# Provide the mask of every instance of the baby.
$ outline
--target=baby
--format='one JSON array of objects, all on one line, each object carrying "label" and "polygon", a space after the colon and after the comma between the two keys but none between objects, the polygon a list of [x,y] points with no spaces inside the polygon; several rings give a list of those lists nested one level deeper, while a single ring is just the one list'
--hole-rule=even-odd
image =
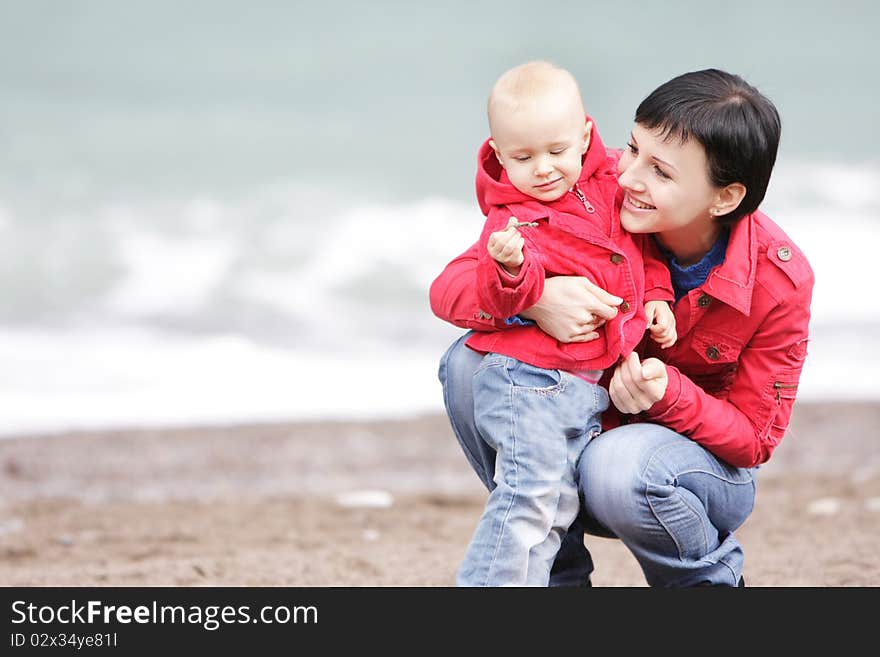
[{"label": "baby", "polygon": [[[668,302],[674,300],[668,271],[651,239],[623,232],[614,204],[618,190],[615,159],[609,156],[584,108],[577,82],[570,73],[547,62],[531,62],[507,71],[495,83],[488,102],[490,137],[479,151],[476,184],[478,201],[487,218],[481,238],[477,288],[483,314],[507,319],[505,329],[473,333],[467,346],[485,355],[473,381],[476,424],[483,437],[496,449],[495,484],[460,568],[456,582],[461,586],[546,585],[561,538],[579,511],[576,462],[586,443],[601,431],[601,413],[608,408],[608,393],[599,383],[604,371],[634,350],[649,326],[651,337],[666,348],[676,342],[675,320]],[[534,305],[542,295],[545,278],[558,275],[584,276],[621,299],[617,315],[598,329],[598,338],[588,342],[561,343],[516,315]]]}]

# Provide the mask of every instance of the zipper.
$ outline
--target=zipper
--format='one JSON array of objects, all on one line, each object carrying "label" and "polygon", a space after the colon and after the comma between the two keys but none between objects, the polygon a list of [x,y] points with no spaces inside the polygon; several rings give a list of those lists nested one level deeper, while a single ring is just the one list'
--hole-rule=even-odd
[{"label": "zipper", "polygon": [[595,213],[595,209],[589,202],[583,193],[579,189],[576,184],[572,189],[572,191],[583,204],[585,208],[588,213]]},{"label": "zipper", "polygon": [[796,384],[784,384],[778,381],[773,384],[774,389],[776,389],[776,399],[778,403],[781,399],[781,390],[786,389],[797,389],[798,385]]}]

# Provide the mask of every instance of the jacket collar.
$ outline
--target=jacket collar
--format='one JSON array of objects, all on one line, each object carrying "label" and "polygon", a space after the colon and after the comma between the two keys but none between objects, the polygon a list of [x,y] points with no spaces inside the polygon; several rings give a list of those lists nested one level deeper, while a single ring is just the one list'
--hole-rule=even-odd
[{"label": "jacket collar", "polygon": [[756,235],[756,221],[754,213],[743,218],[732,227],[724,262],[710,273],[703,287],[704,291],[747,316],[750,314],[752,296],[755,282],[758,246]]}]

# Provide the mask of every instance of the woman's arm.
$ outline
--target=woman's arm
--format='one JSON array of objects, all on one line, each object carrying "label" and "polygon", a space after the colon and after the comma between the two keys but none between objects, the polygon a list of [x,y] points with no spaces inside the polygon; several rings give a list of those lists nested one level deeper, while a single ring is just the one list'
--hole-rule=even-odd
[{"label": "woman's arm", "polygon": [[[588,341],[598,337],[594,331],[606,321],[614,317],[622,299],[606,292],[583,277],[558,276],[545,280],[543,293],[538,302],[519,314],[536,322],[541,329],[561,342]],[[432,311],[440,318],[462,328],[486,331],[507,327],[506,318],[491,317],[480,309],[480,303],[475,286],[478,261],[478,243],[450,262],[432,284],[430,290],[430,300]]]},{"label": "woman's arm", "polygon": [[520,313],[524,317],[535,321],[544,332],[565,343],[576,342],[587,342],[599,337],[595,330],[609,320],[615,317],[622,299],[607,292],[584,277],[570,276],[558,276],[545,280],[544,292],[538,302],[530,308]]},{"label": "woman's arm", "polygon": [[640,362],[634,354],[617,367],[609,387],[612,400],[622,412],[635,413],[642,411],[648,420],[660,423],[691,438],[720,458],[737,467],[752,467],[767,461],[788,427],[806,354],[812,280],[793,291],[791,295],[772,309],[739,357],[735,374],[726,398],[717,398],[709,394],[676,368],[653,358]]}]

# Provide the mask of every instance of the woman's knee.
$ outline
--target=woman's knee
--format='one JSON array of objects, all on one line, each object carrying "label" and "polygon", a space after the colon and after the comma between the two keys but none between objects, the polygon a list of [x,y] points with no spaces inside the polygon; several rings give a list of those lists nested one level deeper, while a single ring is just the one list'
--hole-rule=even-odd
[{"label": "woman's knee", "polygon": [[646,500],[646,491],[649,481],[656,478],[664,479],[663,474],[651,467],[654,455],[666,445],[686,439],[675,432],[659,425],[643,423],[623,426],[602,434],[591,441],[583,451],[578,466],[580,486],[586,511],[615,533],[625,533],[629,526],[643,526],[644,514],[651,512]]},{"label": "woman's knee", "polygon": [[667,444],[686,440],[679,434],[660,425],[643,423],[622,426],[603,433],[588,443],[582,454],[579,464],[580,479],[588,484],[610,486],[615,489],[628,488],[644,483],[644,470],[656,451]]},{"label": "woman's knee", "polygon": [[749,515],[754,501],[754,483],[751,471],[732,467],[719,460],[692,440],[660,425],[643,423],[624,426],[610,431],[593,440],[583,452],[579,466],[580,485],[586,511],[623,538],[630,530],[638,532],[654,525],[655,511],[677,494],[691,501],[690,509],[706,516],[708,522],[722,531],[732,531]]}]

